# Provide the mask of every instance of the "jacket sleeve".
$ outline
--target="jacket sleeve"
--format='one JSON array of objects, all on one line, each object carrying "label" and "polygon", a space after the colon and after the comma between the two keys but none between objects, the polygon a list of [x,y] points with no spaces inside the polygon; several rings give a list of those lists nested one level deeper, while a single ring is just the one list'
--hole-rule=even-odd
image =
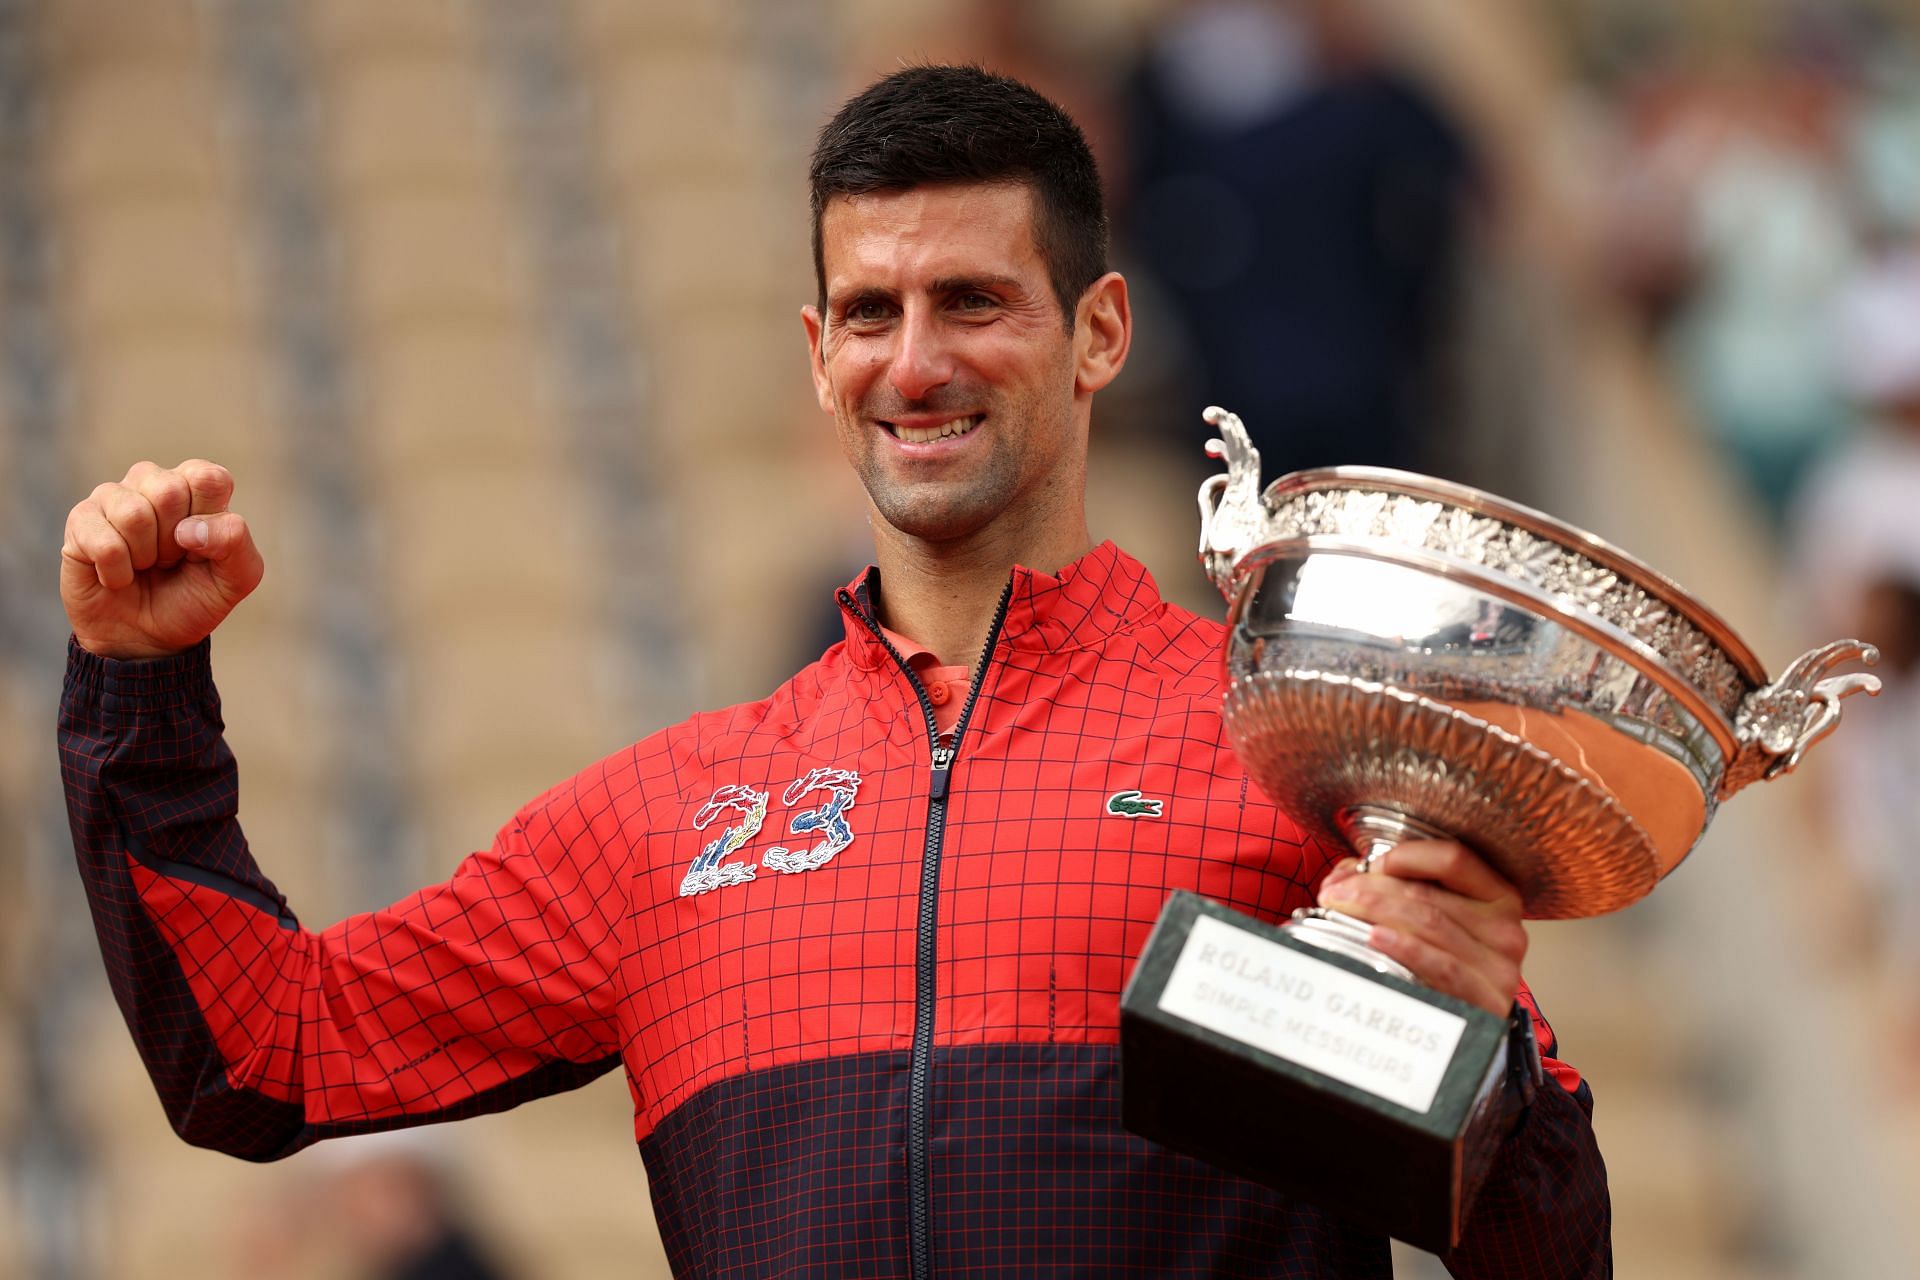
[{"label": "jacket sleeve", "polygon": [[237,780],[204,643],[188,653],[148,663],[116,663],[71,646],[59,722],[61,763],[75,848],[111,986],[174,1129],[187,1141],[255,1161],[280,1158],[324,1137],[444,1120],[496,1110],[586,1083],[620,1061],[611,974],[618,884],[584,831],[559,821],[570,810],[554,792],[515,816],[488,851],[467,858],[449,882],[318,932],[305,931],[252,858],[237,820]]},{"label": "jacket sleeve", "polygon": [[1612,1276],[1611,1213],[1606,1173],[1591,1124],[1593,1097],[1589,1086],[1572,1066],[1558,1059],[1558,1043],[1524,983],[1518,997],[1531,1018],[1545,1076],[1502,1146],[1472,1208],[1459,1244],[1443,1258],[1450,1272],[1463,1280],[1519,1280],[1533,1277],[1574,1280]]}]

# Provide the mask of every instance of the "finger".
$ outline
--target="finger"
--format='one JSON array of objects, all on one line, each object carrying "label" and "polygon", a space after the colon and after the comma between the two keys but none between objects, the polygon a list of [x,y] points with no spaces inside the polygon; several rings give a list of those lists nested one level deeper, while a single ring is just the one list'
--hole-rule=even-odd
[{"label": "finger", "polygon": [[1371,876],[1357,876],[1327,905],[1373,924],[1370,944],[1406,964],[1428,984],[1502,1013],[1510,1003],[1526,948],[1526,931],[1511,907],[1503,909],[1469,899],[1429,883]]},{"label": "finger", "polygon": [[1426,985],[1464,1000],[1502,1018],[1510,1011],[1517,993],[1520,975],[1520,967],[1472,946],[1461,952],[1387,925],[1375,925],[1368,940],[1372,947],[1405,965]]},{"label": "finger", "polygon": [[189,514],[208,514],[226,511],[234,490],[234,480],[227,468],[211,461],[196,458],[184,461],[174,469],[184,477],[191,491],[192,499]]},{"label": "finger", "polygon": [[264,575],[264,562],[243,516],[232,511],[192,516],[180,522],[174,533],[188,560],[207,562],[213,570],[214,579],[229,600],[236,603],[258,585]]},{"label": "finger", "polygon": [[1373,862],[1372,872],[1404,879],[1427,881],[1438,884],[1466,897],[1489,903],[1520,900],[1519,890],[1488,863],[1465,846],[1455,841],[1411,841],[1395,846]]},{"label": "finger", "polygon": [[131,585],[135,577],[131,553],[124,538],[106,517],[98,502],[92,497],[75,506],[69,515],[62,550],[62,586],[68,590],[85,589],[82,574],[89,576],[101,587],[117,591]]},{"label": "finger", "polygon": [[156,565],[167,569],[181,560],[184,553],[174,538],[174,529],[192,510],[192,492],[186,476],[178,470],[166,470],[142,462],[129,472],[123,485],[138,492],[152,507],[156,520]]},{"label": "finger", "polygon": [[1463,950],[1466,942],[1499,956],[1517,966],[1524,958],[1528,940],[1515,898],[1492,904],[1461,895],[1434,883],[1370,874],[1351,877],[1321,893],[1322,905],[1366,921],[1396,929],[1445,948]]},{"label": "finger", "polygon": [[132,464],[121,483],[131,488],[138,487],[138,481],[149,475],[159,472],[163,469],[150,460],[142,460]]},{"label": "finger", "polygon": [[1329,869],[1320,886],[1320,892],[1323,896],[1328,889],[1347,877],[1357,873],[1360,861],[1356,858],[1348,857],[1338,861]]},{"label": "finger", "polygon": [[138,492],[121,484],[101,484],[92,495],[108,522],[119,532],[130,554],[132,569],[137,572],[151,568],[157,560],[158,540],[158,520],[152,504]]}]

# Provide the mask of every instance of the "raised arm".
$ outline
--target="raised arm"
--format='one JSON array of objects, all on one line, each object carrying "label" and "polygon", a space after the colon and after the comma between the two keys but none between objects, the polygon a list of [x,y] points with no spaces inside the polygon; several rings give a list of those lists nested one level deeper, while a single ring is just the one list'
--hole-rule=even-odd
[{"label": "raised arm", "polygon": [[207,635],[261,578],[261,561],[242,518],[226,509],[233,485],[223,468],[196,461],[168,471],[142,464],[74,508],[63,553],[62,592],[75,631],[60,718],[61,759],[77,853],[112,987],[173,1125],[188,1141],[251,1159],[275,1159],[323,1137],[487,1112],[586,1082],[619,1061],[610,963],[620,918],[597,847],[570,823],[565,787],[528,806],[445,884],[320,932],[306,932],[251,856],[237,821],[237,782],[209,669]]}]

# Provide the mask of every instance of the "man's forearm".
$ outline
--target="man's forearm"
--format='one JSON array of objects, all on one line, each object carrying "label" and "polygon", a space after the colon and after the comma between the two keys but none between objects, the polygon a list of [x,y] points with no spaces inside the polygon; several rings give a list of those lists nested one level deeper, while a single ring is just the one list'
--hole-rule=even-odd
[{"label": "man's forearm", "polygon": [[1464,1280],[1517,1280],[1534,1277],[1555,1280],[1585,1280],[1612,1275],[1610,1200],[1604,1164],[1591,1126],[1592,1094],[1584,1080],[1570,1091],[1550,1074],[1535,1091],[1513,1132],[1505,1140],[1474,1204],[1460,1244],[1444,1258],[1452,1274]]},{"label": "man's forearm", "polygon": [[252,1159],[274,1159],[327,1135],[423,1123],[496,1110],[584,1083],[618,1064],[621,1038],[607,965],[609,917],[590,896],[558,897],[579,878],[554,879],[549,859],[599,856],[588,843],[557,838],[550,815],[536,803],[503,828],[490,851],[469,857],[449,881],[311,934],[301,928],[275,887],[255,865],[237,821],[237,773],[225,743],[206,648],[138,665],[111,661],[73,652],[61,716],[62,757],[77,854],[115,994],[174,1126],[188,1141]]},{"label": "man's forearm", "polygon": [[[213,890],[205,900],[227,908],[233,919],[201,919],[205,929],[295,932],[299,926],[276,888],[255,866],[237,823],[237,774],[225,741],[205,643],[185,653],[143,663],[117,663],[72,647],[59,722],[61,763],[77,857],[112,989],[173,1127],[188,1141],[257,1160],[296,1150],[306,1121],[295,1090],[237,1088],[176,950],[142,893],[167,885]],[[253,987],[278,987],[282,1009],[256,996],[250,1005],[254,1020],[295,1019],[290,1036],[297,1042],[298,988],[279,972],[250,974]],[[291,1085],[295,1073],[284,1070],[282,1085]]]}]

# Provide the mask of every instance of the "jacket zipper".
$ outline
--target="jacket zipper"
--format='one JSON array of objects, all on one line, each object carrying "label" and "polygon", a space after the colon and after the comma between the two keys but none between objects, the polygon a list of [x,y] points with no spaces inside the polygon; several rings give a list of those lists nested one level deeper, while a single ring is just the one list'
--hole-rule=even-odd
[{"label": "jacket zipper", "polygon": [[916,673],[883,634],[877,622],[845,588],[839,594],[840,603],[869,629],[908,679],[926,720],[931,766],[928,811],[916,929],[915,982],[915,1020],[910,1056],[906,1152],[908,1173],[910,1273],[914,1280],[932,1280],[930,1172],[929,1168],[931,1063],[936,1001],[938,898],[951,769],[1002,629],[1014,585],[1011,575],[997,606],[963,708],[950,735],[941,735],[931,699]]}]

